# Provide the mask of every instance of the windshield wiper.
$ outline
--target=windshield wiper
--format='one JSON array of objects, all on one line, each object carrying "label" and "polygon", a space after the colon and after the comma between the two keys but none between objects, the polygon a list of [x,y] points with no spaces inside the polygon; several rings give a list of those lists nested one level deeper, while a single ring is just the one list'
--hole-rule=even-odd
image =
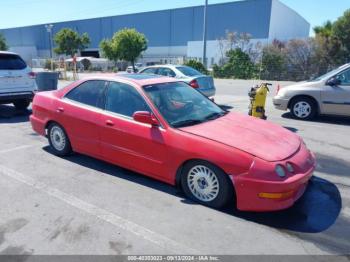
[{"label": "windshield wiper", "polygon": [[223,112],[217,113],[217,112],[210,114],[204,118],[206,119],[204,120],[214,120],[223,116],[229,113],[226,111]]},{"label": "windshield wiper", "polygon": [[203,121],[196,119],[187,119],[189,120],[184,120],[173,123],[172,124],[173,127],[182,127],[194,125],[202,123]]}]

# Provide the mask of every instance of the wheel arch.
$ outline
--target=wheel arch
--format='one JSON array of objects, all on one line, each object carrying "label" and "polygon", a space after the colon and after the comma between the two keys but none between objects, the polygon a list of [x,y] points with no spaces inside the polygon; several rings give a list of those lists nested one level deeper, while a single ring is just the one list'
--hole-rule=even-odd
[{"label": "wheel arch", "polygon": [[213,165],[217,168],[221,170],[226,176],[229,181],[231,181],[231,183],[230,184],[235,195],[235,187],[233,182],[228,174],[219,166],[208,160],[197,158],[192,158],[194,159],[189,159],[183,162],[178,168],[176,172],[175,181],[175,186],[180,190],[182,190],[181,185],[181,177],[184,166],[190,162],[199,161],[205,162],[211,165]]}]

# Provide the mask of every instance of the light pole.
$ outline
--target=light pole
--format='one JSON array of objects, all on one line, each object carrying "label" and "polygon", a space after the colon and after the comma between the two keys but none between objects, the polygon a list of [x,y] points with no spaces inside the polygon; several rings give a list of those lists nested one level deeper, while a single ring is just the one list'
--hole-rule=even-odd
[{"label": "light pole", "polygon": [[207,44],[207,14],[208,0],[205,0],[204,13],[203,30],[203,60],[203,65],[207,68],[206,54]]},{"label": "light pole", "polygon": [[53,49],[52,51],[53,47],[53,41],[52,32],[53,24],[47,24],[49,25],[45,25],[45,27],[47,31],[49,34],[49,42],[50,50],[51,66],[51,71],[53,71]]}]

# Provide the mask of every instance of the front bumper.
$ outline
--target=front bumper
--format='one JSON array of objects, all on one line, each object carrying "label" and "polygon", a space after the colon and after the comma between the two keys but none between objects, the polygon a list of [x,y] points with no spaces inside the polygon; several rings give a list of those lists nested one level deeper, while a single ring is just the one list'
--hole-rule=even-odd
[{"label": "front bumper", "polygon": [[303,171],[290,176],[283,180],[276,180],[272,181],[266,180],[249,175],[234,176],[233,180],[236,193],[237,207],[239,210],[260,212],[265,211],[273,211],[286,209],[290,207],[302,196],[306,189],[308,182],[311,178],[316,167],[316,163],[314,155],[311,152],[305,162],[305,151],[299,155],[298,154],[287,160],[289,162],[299,161],[305,163]]},{"label": "front bumper", "polygon": [[285,111],[288,109],[289,99],[287,99],[279,97],[274,97],[273,100],[274,107],[277,109]]}]

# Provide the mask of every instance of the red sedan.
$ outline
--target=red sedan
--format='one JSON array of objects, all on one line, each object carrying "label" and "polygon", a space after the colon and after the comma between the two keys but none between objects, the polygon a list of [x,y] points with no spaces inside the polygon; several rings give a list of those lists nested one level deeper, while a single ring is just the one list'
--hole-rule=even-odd
[{"label": "red sedan", "polygon": [[95,157],[146,175],[173,185],[179,185],[188,197],[205,205],[217,208],[223,207],[230,199],[236,199],[237,208],[241,210],[261,211],[278,210],[290,207],[303,194],[315,168],[315,159],[313,154],[308,150],[300,137],[277,125],[237,113],[226,112],[200,93],[186,84],[177,80],[149,75],[130,74],[111,77],[95,77],[76,82],[61,90],[38,93],[34,98],[31,122],[33,129],[42,136],[47,136],[53,151],[60,156],[64,156],[74,151]]}]

